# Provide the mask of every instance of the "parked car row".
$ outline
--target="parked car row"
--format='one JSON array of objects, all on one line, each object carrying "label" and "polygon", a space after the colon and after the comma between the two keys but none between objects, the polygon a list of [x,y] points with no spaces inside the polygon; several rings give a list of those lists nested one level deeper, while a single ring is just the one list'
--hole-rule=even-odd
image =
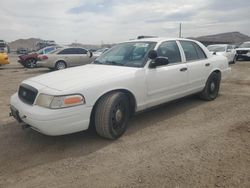
[{"label": "parked car row", "polygon": [[45,54],[47,54],[51,52],[56,50],[57,49],[61,47],[58,46],[49,46],[37,51],[38,52],[34,52],[26,54],[19,56],[19,58],[18,62],[24,66],[24,67],[29,68],[35,68],[37,65],[38,55]]},{"label": "parked car row", "polygon": [[[11,97],[10,104],[11,115],[21,124],[47,135],[61,135],[68,134],[85,130],[92,126],[96,129],[97,134],[105,138],[112,139],[116,139],[123,135],[127,128],[129,118],[135,113],[169,101],[193,94],[197,94],[203,99],[209,101],[216,99],[219,92],[221,79],[226,77],[230,72],[227,58],[217,55],[211,55],[206,47],[199,42],[193,40],[183,39],[149,38],[127,41],[116,45],[97,58],[90,64],[86,65],[45,74],[25,80],[20,84],[18,92]],[[73,58],[75,62],[89,62],[94,59],[87,50],[76,48],[64,48],[46,55],[41,55],[41,61],[37,64],[52,68],[61,69],[71,65]],[[80,54],[82,59],[78,58]],[[69,53],[72,57],[68,57]],[[57,62],[65,62],[60,64]]]},{"label": "parked car row", "polygon": [[250,41],[248,42],[244,42],[238,47],[236,49],[234,45],[224,44],[219,44],[211,45],[207,46],[207,47],[211,54],[216,55],[222,55],[226,57],[227,57],[229,64],[231,63],[235,64],[237,60],[249,60],[250,58]]}]

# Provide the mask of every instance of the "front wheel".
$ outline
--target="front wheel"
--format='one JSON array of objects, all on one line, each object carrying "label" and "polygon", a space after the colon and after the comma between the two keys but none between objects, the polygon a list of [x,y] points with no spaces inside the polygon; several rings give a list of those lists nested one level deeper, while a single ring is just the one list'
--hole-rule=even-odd
[{"label": "front wheel", "polygon": [[35,68],[36,66],[36,64],[37,60],[33,58],[29,59],[26,61],[24,66],[27,68]]},{"label": "front wheel", "polygon": [[95,127],[98,135],[105,138],[112,139],[116,139],[123,135],[126,130],[128,121],[129,119],[129,102],[127,97],[124,93],[120,92],[114,92],[116,93],[112,93],[108,94],[101,98],[96,107],[95,116],[94,121],[95,119]]},{"label": "front wheel", "polygon": [[220,73],[213,72],[209,77],[206,83],[206,85],[202,92],[200,94],[200,98],[204,100],[210,101],[215,99],[216,98],[217,98],[219,91],[221,78]]}]

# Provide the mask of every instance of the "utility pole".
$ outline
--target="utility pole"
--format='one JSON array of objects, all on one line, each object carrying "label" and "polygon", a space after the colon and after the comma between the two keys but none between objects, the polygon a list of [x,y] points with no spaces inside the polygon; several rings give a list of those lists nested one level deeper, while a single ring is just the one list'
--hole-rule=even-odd
[{"label": "utility pole", "polygon": [[179,38],[182,38],[182,23],[180,23],[179,26]]}]

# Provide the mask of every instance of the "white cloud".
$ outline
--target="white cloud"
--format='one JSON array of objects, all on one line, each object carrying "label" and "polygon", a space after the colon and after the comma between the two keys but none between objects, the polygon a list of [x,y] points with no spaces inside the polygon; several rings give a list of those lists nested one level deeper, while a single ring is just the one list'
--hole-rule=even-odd
[{"label": "white cloud", "polygon": [[60,43],[69,43],[77,40],[78,42],[99,44],[103,42],[111,43],[134,38],[139,35],[154,35],[170,37],[178,36],[178,24],[181,20],[183,24],[183,32],[184,36],[196,36],[231,31],[239,31],[249,35],[250,28],[245,25],[250,25],[249,14],[250,5],[247,0],[238,1],[230,0],[224,3],[218,3],[217,1],[193,0],[186,1],[182,0],[157,0],[153,1],[147,0],[108,0],[98,0],[94,1],[78,0],[45,0],[41,1],[35,0],[27,0],[19,1],[9,0],[1,2],[0,13],[0,38],[10,41],[20,38],[38,37],[44,39],[53,39]]}]

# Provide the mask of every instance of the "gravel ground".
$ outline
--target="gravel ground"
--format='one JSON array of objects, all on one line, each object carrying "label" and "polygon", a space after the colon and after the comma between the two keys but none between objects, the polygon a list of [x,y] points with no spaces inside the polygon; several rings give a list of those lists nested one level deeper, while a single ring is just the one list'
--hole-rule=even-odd
[{"label": "gravel ground", "polygon": [[211,187],[221,187],[250,188],[250,62],[239,62],[232,66],[232,73],[230,77],[222,82],[220,94],[216,100],[211,102],[205,102],[193,97],[189,97],[166,104],[146,112],[137,115],[130,120],[128,129],[125,135],[118,140],[111,141],[100,138],[91,130],[75,134],[57,137],[46,136],[29,129],[23,130],[12,118],[8,117],[9,109],[9,98],[17,89],[21,81],[29,77],[49,72],[47,69],[40,69],[26,70],[16,63],[17,58],[12,56],[10,65],[0,67],[0,112],[0,187],[133,187],[163,187],[178,188]]}]

